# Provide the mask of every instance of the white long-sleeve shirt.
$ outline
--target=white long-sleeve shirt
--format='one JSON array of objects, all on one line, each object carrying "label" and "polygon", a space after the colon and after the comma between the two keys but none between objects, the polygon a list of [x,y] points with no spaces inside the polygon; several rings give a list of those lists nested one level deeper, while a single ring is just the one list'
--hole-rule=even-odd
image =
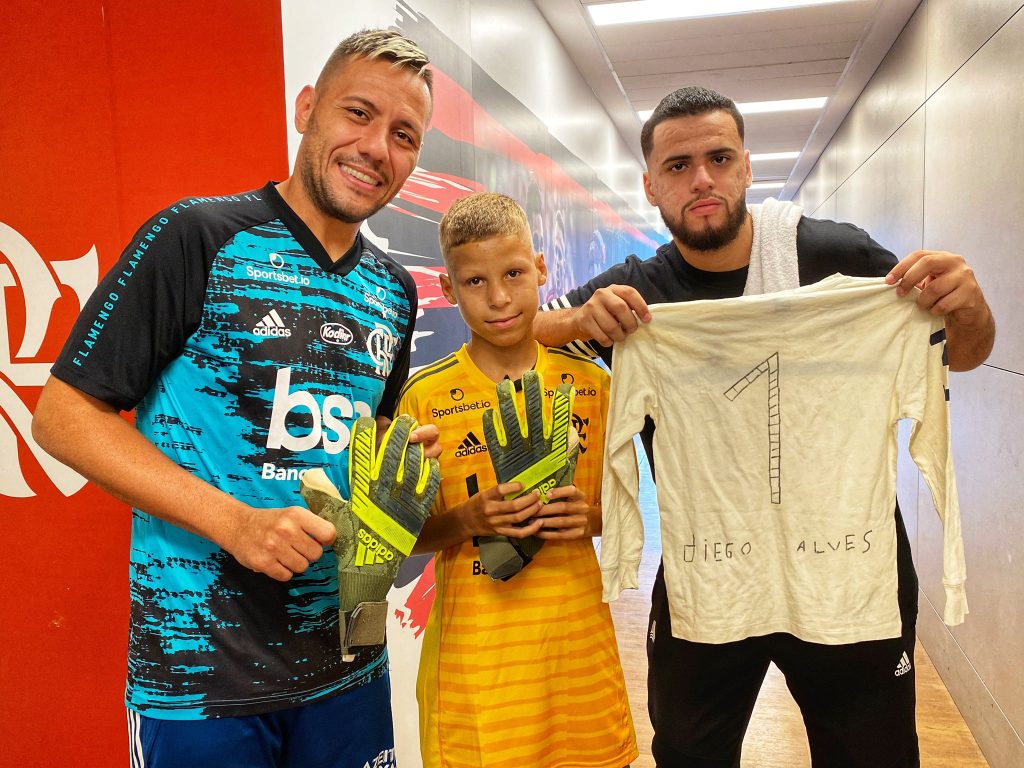
[{"label": "white long-sleeve shirt", "polygon": [[674,637],[717,644],[782,631],[811,642],[838,644],[899,636],[901,625],[898,605],[894,509],[898,420],[914,420],[909,452],[924,476],[944,528],[943,579],[946,597],[944,622],[959,625],[967,611],[962,535],[950,444],[943,322],[918,309],[911,295],[901,298],[880,278],[851,278],[835,275],[811,286],[769,295],[651,306],[652,320],[615,347],[603,483],[604,515],[601,561],[605,600],[614,600],[622,588],[635,588],[643,540],[632,439],[649,415],[655,422],[654,442],[666,585]]}]

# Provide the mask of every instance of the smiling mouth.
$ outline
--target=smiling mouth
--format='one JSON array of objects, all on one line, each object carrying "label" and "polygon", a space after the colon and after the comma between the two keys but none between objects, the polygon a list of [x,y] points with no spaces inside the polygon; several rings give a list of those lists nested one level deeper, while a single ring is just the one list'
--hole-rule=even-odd
[{"label": "smiling mouth", "polygon": [[344,164],[340,164],[340,168],[344,173],[361,182],[367,184],[374,186],[381,186],[382,181],[350,165]]}]

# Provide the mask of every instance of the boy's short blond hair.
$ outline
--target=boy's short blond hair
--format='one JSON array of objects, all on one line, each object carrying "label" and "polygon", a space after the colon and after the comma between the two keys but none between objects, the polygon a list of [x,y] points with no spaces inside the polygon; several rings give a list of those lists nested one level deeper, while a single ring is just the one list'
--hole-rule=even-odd
[{"label": "boy's short blond hair", "polygon": [[524,210],[514,199],[500,193],[484,192],[474,194],[456,201],[450,207],[439,224],[439,238],[442,255],[447,265],[453,248],[466,244],[503,236],[517,236],[532,249],[532,238],[529,224]]}]

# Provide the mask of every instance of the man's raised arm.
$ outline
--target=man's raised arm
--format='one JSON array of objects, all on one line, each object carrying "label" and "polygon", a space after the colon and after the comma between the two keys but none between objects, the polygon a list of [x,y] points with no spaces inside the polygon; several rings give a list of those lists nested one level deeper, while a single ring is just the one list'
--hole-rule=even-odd
[{"label": "man's raised arm", "polygon": [[647,304],[636,289],[625,285],[611,285],[598,289],[582,306],[541,312],[536,315],[533,326],[535,339],[546,346],[562,346],[572,341],[595,341],[604,346],[611,346],[636,330],[641,322],[650,322],[651,317]]},{"label": "man's raised arm", "polygon": [[916,302],[922,309],[945,318],[949,367],[953,371],[967,371],[981,365],[993,350],[996,323],[972,270],[961,255],[942,251],[920,250],[909,254],[893,268],[887,278],[889,283],[899,283],[897,290],[901,296],[910,291],[913,285],[921,290]]}]

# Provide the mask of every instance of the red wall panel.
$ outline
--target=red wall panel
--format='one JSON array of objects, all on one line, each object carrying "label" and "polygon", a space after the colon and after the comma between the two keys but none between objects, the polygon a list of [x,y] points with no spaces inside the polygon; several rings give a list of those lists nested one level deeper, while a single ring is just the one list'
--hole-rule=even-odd
[{"label": "red wall panel", "polygon": [[[147,216],[180,196],[237,192],[287,175],[286,121],[279,3],[266,0],[159,3],[63,1],[0,3],[0,278],[0,372],[0,432],[18,437],[17,461],[0,465],[0,477],[30,490],[20,496],[0,495],[4,547],[0,560],[0,739],[3,765],[32,766],[68,765],[123,766],[128,761],[123,699],[128,606],[127,567],[129,511],[89,484],[66,498],[29,448],[25,414],[34,408],[42,381],[79,311],[79,296],[66,282],[66,264],[95,250],[101,275],[115,261],[122,246]],[[48,290],[60,292],[56,302],[43,298]],[[43,337],[32,345],[30,326]]]},{"label": "red wall panel", "polygon": [[123,217],[122,239],[126,241],[154,210],[182,196],[226,194],[261,186],[270,178],[283,179],[287,174],[287,145],[280,7],[278,2],[183,2],[155,4],[117,0],[108,11],[113,114]]}]

